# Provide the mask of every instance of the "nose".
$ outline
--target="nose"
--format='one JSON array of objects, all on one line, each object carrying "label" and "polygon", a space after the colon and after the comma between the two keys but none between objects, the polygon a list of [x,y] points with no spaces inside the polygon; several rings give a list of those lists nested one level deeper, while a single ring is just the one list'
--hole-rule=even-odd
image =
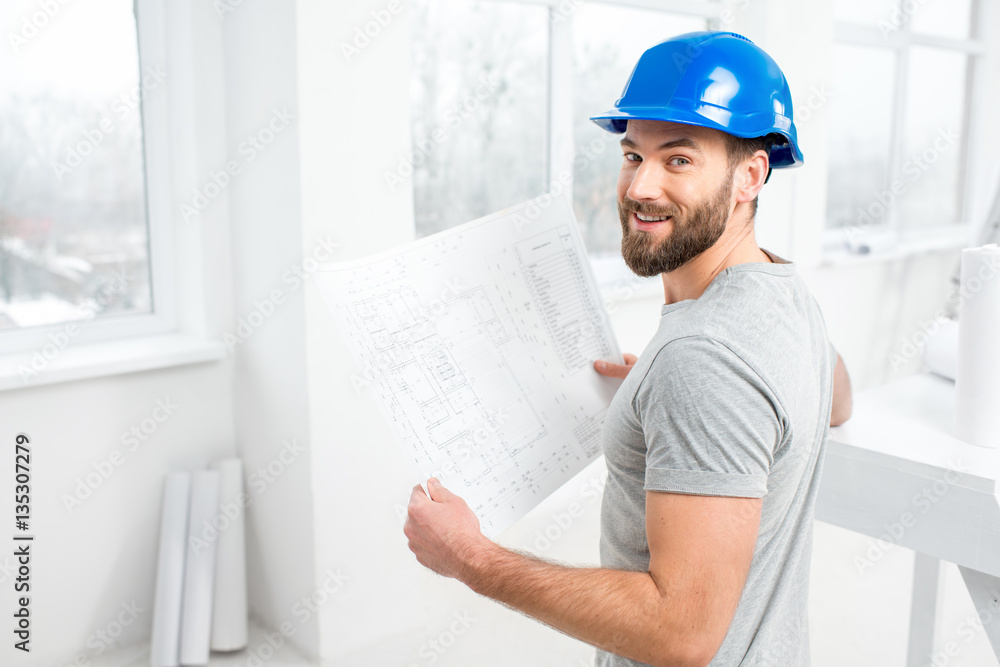
[{"label": "nose", "polygon": [[654,201],[660,198],[662,194],[662,183],[656,165],[644,160],[638,167],[633,174],[632,179],[627,191],[627,195],[632,199],[636,201]]}]

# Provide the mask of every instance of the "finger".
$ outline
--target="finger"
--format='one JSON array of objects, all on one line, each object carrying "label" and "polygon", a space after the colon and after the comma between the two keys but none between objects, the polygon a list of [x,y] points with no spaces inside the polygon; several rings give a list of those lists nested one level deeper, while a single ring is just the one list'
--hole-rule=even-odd
[{"label": "finger", "polygon": [[637,361],[637,356],[630,353],[626,353],[622,356],[624,356],[625,365],[629,367],[633,366]]},{"label": "finger", "polygon": [[417,484],[411,491],[410,504],[416,503],[421,501],[422,499],[426,499],[427,497],[421,485]]},{"label": "finger", "polygon": [[626,377],[632,366],[617,364],[601,360],[599,360],[594,362],[594,369],[600,374],[605,376],[621,378]]},{"label": "finger", "polygon": [[431,495],[431,499],[437,502],[442,502],[454,495],[451,492],[443,486],[443,485],[437,478],[430,478],[427,483],[428,489]]}]

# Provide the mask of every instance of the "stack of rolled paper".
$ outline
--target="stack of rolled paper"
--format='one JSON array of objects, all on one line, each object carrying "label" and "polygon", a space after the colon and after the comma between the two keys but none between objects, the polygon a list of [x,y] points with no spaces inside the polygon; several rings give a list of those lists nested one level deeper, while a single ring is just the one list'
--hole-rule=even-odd
[{"label": "stack of rolled paper", "polygon": [[192,472],[172,472],[167,475],[164,490],[150,659],[151,667],[171,667],[208,664],[210,650],[229,651],[243,648],[247,645],[248,626],[243,508],[247,505],[243,489],[242,465],[240,459],[226,459],[213,464],[212,469]]}]

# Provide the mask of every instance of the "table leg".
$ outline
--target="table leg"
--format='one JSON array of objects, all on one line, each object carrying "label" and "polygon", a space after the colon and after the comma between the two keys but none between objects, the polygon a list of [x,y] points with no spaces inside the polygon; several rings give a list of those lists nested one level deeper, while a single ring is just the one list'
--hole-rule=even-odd
[{"label": "table leg", "polygon": [[1000,578],[960,566],[959,568],[983,626],[985,632],[996,654],[1000,660]]},{"label": "table leg", "polygon": [[918,552],[915,555],[909,638],[906,667],[925,667],[933,654],[940,575],[940,560],[931,556]]}]

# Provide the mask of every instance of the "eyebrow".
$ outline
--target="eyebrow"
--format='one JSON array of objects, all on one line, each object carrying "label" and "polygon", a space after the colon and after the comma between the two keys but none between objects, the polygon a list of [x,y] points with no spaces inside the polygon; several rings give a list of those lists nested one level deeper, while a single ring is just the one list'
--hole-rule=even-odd
[{"label": "eyebrow", "polygon": [[[657,150],[660,151],[680,147],[688,148],[695,151],[700,154],[704,154],[702,150],[693,140],[685,137],[666,142],[660,145]],[[626,137],[619,142],[623,146],[628,147],[633,149],[638,148],[637,144]]]}]

